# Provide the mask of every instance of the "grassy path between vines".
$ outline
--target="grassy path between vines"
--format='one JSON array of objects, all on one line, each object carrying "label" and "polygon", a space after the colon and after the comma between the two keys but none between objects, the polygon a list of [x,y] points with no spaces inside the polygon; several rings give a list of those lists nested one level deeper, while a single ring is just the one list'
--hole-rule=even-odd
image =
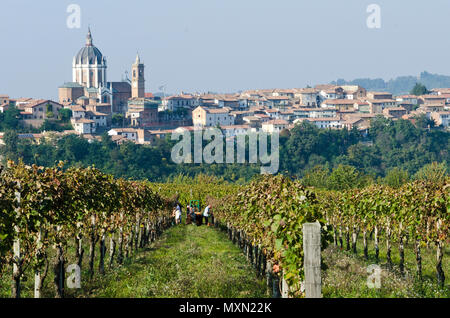
[{"label": "grassy path between vines", "polygon": [[[113,269],[107,269],[105,276],[98,274],[98,243],[96,249],[95,276],[89,280],[88,265],[88,255],[84,256],[81,285],[81,289],[66,288],[66,297],[158,297],[171,298],[222,297],[227,298],[250,297],[266,297],[265,278],[258,278],[254,270],[240,250],[229,241],[225,233],[211,227],[190,225],[180,225],[168,229],[155,243],[135,254],[121,266],[114,265]],[[359,242],[357,256],[331,245],[321,253],[323,261],[328,268],[322,271],[322,290],[324,298],[345,297],[439,297],[450,298],[450,246],[446,245],[443,267],[446,277],[446,286],[442,288],[437,287],[435,275],[435,248],[422,248],[424,281],[420,282],[414,279],[415,265],[415,256],[413,246],[407,245],[405,251],[405,263],[407,274],[404,278],[398,272],[398,245],[393,243],[392,255],[395,271],[389,271],[386,266],[386,255],[385,244],[380,244],[381,288],[377,289],[367,287],[367,267],[375,262],[373,241],[369,239],[369,261],[364,260],[361,242]],[[0,297],[10,297],[12,267],[8,266],[0,275]],[[22,281],[22,297],[33,297],[33,271],[29,267]],[[55,297],[52,267],[49,271],[43,291],[43,297]],[[75,261],[73,244],[67,248],[68,265]],[[49,248],[49,260],[54,261],[54,250]],[[88,252],[87,241],[84,247]]]},{"label": "grassy path between vines", "polygon": [[224,233],[210,227],[190,225],[178,225],[166,231],[160,239],[151,246],[138,254],[136,258],[130,263],[101,277],[82,290],[78,297],[185,297],[265,297],[265,280],[257,278],[255,272],[240,250],[229,241]]}]

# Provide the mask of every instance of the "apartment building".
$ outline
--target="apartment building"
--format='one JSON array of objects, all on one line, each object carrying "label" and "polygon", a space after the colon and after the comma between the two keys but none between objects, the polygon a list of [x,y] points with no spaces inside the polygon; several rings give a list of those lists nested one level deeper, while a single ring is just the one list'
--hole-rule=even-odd
[{"label": "apartment building", "polygon": [[193,125],[197,127],[225,126],[234,125],[235,117],[231,114],[229,108],[209,108],[200,106],[192,111],[192,117]]}]

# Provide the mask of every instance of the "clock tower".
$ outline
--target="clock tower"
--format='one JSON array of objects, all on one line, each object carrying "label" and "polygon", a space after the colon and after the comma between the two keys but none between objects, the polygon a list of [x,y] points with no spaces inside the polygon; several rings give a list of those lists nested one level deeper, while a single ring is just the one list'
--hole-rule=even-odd
[{"label": "clock tower", "polygon": [[132,66],[132,98],[138,97],[140,98],[144,98],[145,96],[145,89],[144,68],[144,64],[140,62],[140,59],[138,54],[137,54],[135,63]]}]

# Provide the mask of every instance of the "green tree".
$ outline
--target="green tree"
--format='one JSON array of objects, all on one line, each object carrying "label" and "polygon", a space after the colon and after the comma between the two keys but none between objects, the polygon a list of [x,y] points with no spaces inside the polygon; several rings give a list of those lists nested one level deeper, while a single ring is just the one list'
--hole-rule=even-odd
[{"label": "green tree", "polygon": [[20,114],[20,110],[14,106],[10,105],[8,109],[4,111],[3,118],[2,129],[6,131],[7,130],[17,130],[19,126]]},{"label": "green tree", "polygon": [[447,165],[445,162],[440,163],[434,162],[431,163],[426,165],[421,168],[413,177],[417,180],[424,180],[438,182],[445,181],[446,177],[448,173],[447,170],[448,170]]},{"label": "green tree", "polygon": [[112,124],[114,125],[123,127],[124,123],[124,118],[123,114],[114,114],[112,117]]},{"label": "green tree", "polygon": [[61,121],[65,122],[69,122],[69,121],[72,116],[72,110],[67,108],[63,108],[59,110],[59,117]]},{"label": "green tree", "polygon": [[383,183],[389,186],[394,188],[398,188],[402,186],[403,184],[408,182],[410,178],[408,172],[400,168],[396,167],[388,171],[387,176],[383,179]]},{"label": "green tree", "polygon": [[302,184],[305,186],[309,187],[326,188],[328,183],[329,173],[329,169],[326,167],[322,165],[318,165],[307,171],[302,179]]},{"label": "green tree", "polygon": [[418,96],[420,95],[424,95],[429,93],[429,92],[425,86],[426,85],[424,85],[420,83],[416,83],[415,85],[410,92],[410,94]]},{"label": "green tree", "polygon": [[433,119],[429,118],[424,114],[421,114],[414,117],[416,126],[419,128],[423,129],[432,128],[435,126],[435,123]]},{"label": "green tree", "polygon": [[106,132],[104,132],[101,136],[101,142],[102,146],[105,151],[108,151],[115,148],[117,145],[114,141],[113,143],[111,136]]},{"label": "green tree", "polygon": [[62,125],[59,123],[55,121],[50,121],[52,120],[45,119],[43,123],[39,129],[41,131],[58,131],[69,130],[73,129],[71,124],[69,123]]},{"label": "green tree", "polygon": [[4,144],[3,151],[5,162],[8,160],[12,160],[16,162],[19,158],[18,152],[17,151],[18,147],[18,142],[19,140],[17,132],[14,130],[8,130],[4,133],[3,138]]},{"label": "green tree", "polygon": [[334,168],[330,175],[328,179],[328,188],[336,190],[343,190],[358,187],[364,182],[363,176],[355,167],[347,165],[339,165],[338,167]]}]

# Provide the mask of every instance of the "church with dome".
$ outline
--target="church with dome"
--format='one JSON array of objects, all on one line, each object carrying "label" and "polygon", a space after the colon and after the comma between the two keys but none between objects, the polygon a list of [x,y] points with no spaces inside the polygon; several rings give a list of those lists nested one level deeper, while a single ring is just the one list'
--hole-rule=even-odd
[{"label": "church with dome", "polygon": [[73,82],[79,83],[88,88],[99,88],[106,87],[106,72],[107,68],[106,59],[102,54],[98,48],[93,45],[91,33],[89,29],[86,41],[86,45],[80,49],[76,56],[73,59],[72,74]]},{"label": "church with dome", "polygon": [[135,62],[132,66],[132,80],[127,79],[116,82],[108,81],[107,72],[107,59],[94,44],[90,28],[88,30],[85,46],[82,47],[74,57],[72,63],[72,81],[65,83],[58,88],[59,98],[59,102],[66,107],[75,106],[80,106],[111,115],[118,113],[126,114],[128,108],[128,104],[130,99],[145,97],[144,65],[137,56]]}]

